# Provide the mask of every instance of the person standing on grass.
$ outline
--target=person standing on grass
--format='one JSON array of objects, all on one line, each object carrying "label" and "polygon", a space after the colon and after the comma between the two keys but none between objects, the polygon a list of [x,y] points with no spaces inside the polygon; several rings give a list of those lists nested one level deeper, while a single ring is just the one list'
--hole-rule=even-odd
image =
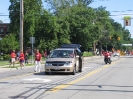
[{"label": "person standing on grass", "polygon": [[19,59],[20,65],[21,70],[23,68],[25,68],[24,62],[25,60],[23,51],[20,51]]},{"label": "person standing on grass", "polygon": [[13,63],[13,68],[16,60],[15,59],[16,57],[15,50],[13,50],[10,55],[11,59],[10,57],[10,63],[9,68]]},{"label": "person standing on grass", "polygon": [[45,51],[44,53],[44,57],[46,60],[47,56],[47,51]]},{"label": "person standing on grass", "polygon": [[35,67],[34,71],[36,72],[40,72],[41,67],[41,63],[42,55],[40,54],[38,49],[36,50],[35,59]]},{"label": "person standing on grass", "polygon": [[25,64],[28,64],[28,53],[29,52],[25,51]]}]

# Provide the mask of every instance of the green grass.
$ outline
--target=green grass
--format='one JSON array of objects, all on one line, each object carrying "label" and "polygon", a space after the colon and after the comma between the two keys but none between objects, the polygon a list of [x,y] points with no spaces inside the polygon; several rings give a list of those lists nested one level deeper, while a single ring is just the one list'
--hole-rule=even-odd
[{"label": "green grass", "polygon": [[[15,63],[14,67],[13,66],[12,64],[10,67],[9,67],[10,63],[7,61],[1,61],[0,63],[0,67],[3,68],[12,68],[20,67],[19,61],[18,63]],[[35,63],[28,63],[30,64],[25,64],[26,67],[29,66],[27,67],[31,66],[35,66]],[[45,61],[43,61],[41,62],[42,66],[44,65]]]},{"label": "green grass", "polygon": [[85,57],[87,57],[94,56],[92,52],[84,52],[83,55]]},{"label": "green grass", "polygon": [[7,65],[11,64],[8,62],[10,61],[0,61],[0,66]]}]

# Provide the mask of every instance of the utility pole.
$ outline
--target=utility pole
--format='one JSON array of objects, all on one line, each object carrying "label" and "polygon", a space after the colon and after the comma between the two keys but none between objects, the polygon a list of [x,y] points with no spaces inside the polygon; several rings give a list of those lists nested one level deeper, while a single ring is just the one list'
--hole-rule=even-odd
[{"label": "utility pole", "polygon": [[23,51],[23,17],[24,19],[23,10],[23,0],[20,0],[20,39],[19,37],[20,41],[20,51]]}]

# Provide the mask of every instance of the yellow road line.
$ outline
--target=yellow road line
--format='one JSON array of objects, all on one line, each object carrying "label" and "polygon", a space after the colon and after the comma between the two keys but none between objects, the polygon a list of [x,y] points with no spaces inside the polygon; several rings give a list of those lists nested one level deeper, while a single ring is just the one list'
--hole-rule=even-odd
[{"label": "yellow road line", "polygon": [[[88,73],[88,74],[85,75],[86,75],[80,78],[77,79],[75,80],[66,84],[64,84],[57,86],[49,90],[48,90],[48,92],[56,92],[62,89],[67,87],[75,83],[80,81],[98,72],[99,72],[111,66],[114,64],[119,61],[117,61],[109,65],[106,65],[103,68],[98,69]],[[120,61],[120,60],[119,60]]]}]

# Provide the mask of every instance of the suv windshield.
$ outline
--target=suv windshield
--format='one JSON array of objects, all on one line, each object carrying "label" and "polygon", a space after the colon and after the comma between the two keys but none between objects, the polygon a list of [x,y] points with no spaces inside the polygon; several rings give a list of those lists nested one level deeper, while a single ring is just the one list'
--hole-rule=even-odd
[{"label": "suv windshield", "polygon": [[52,58],[73,58],[74,57],[74,53],[73,50],[54,50],[50,53],[49,57]]}]

